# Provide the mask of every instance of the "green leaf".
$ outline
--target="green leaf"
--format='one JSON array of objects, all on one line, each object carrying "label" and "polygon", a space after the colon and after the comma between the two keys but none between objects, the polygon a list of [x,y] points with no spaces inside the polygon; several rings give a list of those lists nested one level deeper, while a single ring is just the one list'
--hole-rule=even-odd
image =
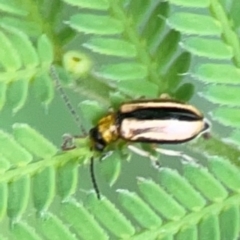
[{"label": "green leaf", "polygon": [[160,217],[135,193],[130,192],[126,190],[118,190],[120,201],[122,205],[135,219],[142,227],[150,229],[154,229],[161,226],[162,225],[162,221]]},{"label": "green leaf", "polygon": [[[133,79],[130,81],[122,81],[116,82],[116,86],[118,90],[121,90],[121,92],[125,93],[130,96],[140,97],[144,96],[145,97],[154,98],[158,97],[158,86],[155,84],[146,80]],[[143,87],[144,85],[144,89]]]},{"label": "green leaf", "polygon": [[54,57],[53,52],[53,48],[52,44],[48,38],[47,35],[44,34],[43,36],[42,34],[38,40],[38,48],[37,48],[40,61],[43,66],[45,66],[49,67],[49,66],[53,61]]},{"label": "green leaf", "polygon": [[107,183],[111,186],[116,182],[120,174],[121,170],[121,159],[120,155],[118,151],[114,151],[109,155],[107,155],[104,159],[101,164],[101,169],[100,167],[101,174],[105,179]]},{"label": "green leaf", "polygon": [[44,71],[46,72],[40,73],[35,77],[34,82],[33,82],[36,94],[35,94],[45,106],[49,105],[52,100],[54,96],[54,87],[53,82],[48,73],[48,72]]},{"label": "green leaf", "polygon": [[188,224],[185,226],[177,233],[176,240],[197,240],[198,238],[198,230],[196,225],[190,225]]},{"label": "green leaf", "polygon": [[46,211],[49,206],[53,200],[53,199],[55,195],[55,169],[52,167],[47,167],[35,175],[33,179],[33,199],[34,205],[38,212],[42,212]]},{"label": "green leaf", "polygon": [[232,107],[236,106],[240,106],[240,95],[239,93],[240,87],[234,86],[218,85],[214,85],[216,86],[208,86],[202,95],[203,97],[212,102],[215,103],[223,105],[227,105]]},{"label": "green leaf", "polygon": [[9,38],[2,32],[0,32],[0,47],[1,45],[0,54],[0,61],[1,63],[7,71],[15,71],[21,67],[21,61],[18,53],[16,49],[12,44]]},{"label": "green leaf", "polygon": [[186,210],[175,201],[169,194],[164,191],[164,189],[159,186],[154,182],[152,180],[148,180],[141,178],[138,179],[139,188],[145,199],[150,203],[152,207],[162,214],[165,218],[173,220],[177,220],[182,218],[186,213]]},{"label": "green leaf", "polygon": [[32,161],[32,157],[28,151],[27,151],[22,147],[8,134],[2,131],[0,131],[0,151],[3,156],[14,166],[19,166],[27,164]]},{"label": "green leaf", "polygon": [[91,127],[96,124],[103,116],[105,116],[108,110],[104,107],[99,105],[100,104],[96,101],[84,100],[86,101],[82,101],[79,105],[79,107],[83,116],[87,123],[90,123],[91,126],[88,127]]},{"label": "green leaf", "polygon": [[27,68],[34,68],[39,65],[39,60],[35,49],[32,43],[27,35],[19,30],[12,27],[8,27],[7,32],[8,30],[11,36],[11,41],[14,46],[16,46],[19,56],[21,59],[22,65]]},{"label": "green leaf", "polygon": [[[146,47],[150,47],[148,48],[150,49],[158,45],[160,37],[164,28],[165,23],[165,19],[166,19],[169,13],[169,6],[168,2],[162,2],[160,1],[153,9],[146,23],[145,23],[143,31],[141,33],[142,38],[147,42]],[[142,5],[144,5],[143,3],[142,1]]]},{"label": "green leaf", "polygon": [[11,165],[7,159],[2,155],[0,155],[0,172],[4,172],[8,170],[11,166]]},{"label": "green leaf", "polygon": [[73,201],[71,202],[62,204],[62,206],[60,212],[62,216],[66,221],[74,230],[82,239],[89,240],[94,240],[98,239],[101,240],[105,240],[109,239],[106,233],[105,232],[96,221],[83,206],[79,203]]},{"label": "green leaf", "polygon": [[45,235],[46,239],[49,239],[50,236],[52,240],[57,240],[61,239],[68,240],[77,240],[76,236],[73,235],[67,225],[54,215],[49,213],[48,213],[44,215],[44,219],[39,219],[38,224],[41,229],[43,234]]},{"label": "green leaf", "polygon": [[216,158],[212,160],[211,160],[209,165],[210,165],[211,170],[217,178],[223,182],[225,186],[234,191],[239,192],[240,188],[240,174],[237,168],[234,167],[230,162],[221,160],[222,159]]},{"label": "green leaf", "polygon": [[126,218],[111,202],[102,196],[102,199],[100,200],[96,198],[95,193],[93,193],[88,196],[87,204],[90,210],[95,216],[104,226],[106,228],[113,234],[118,237],[124,238],[132,236],[134,234],[135,230],[131,223]]},{"label": "green leaf", "polygon": [[7,213],[10,219],[15,220],[19,218],[26,210],[27,205],[28,205],[30,190],[30,180],[29,176],[24,176],[10,183],[8,187],[8,203]]},{"label": "green leaf", "polygon": [[38,24],[35,22],[29,20],[21,19],[14,17],[2,17],[0,22],[0,26],[1,26],[5,29],[13,28],[17,29],[22,32],[29,36],[34,36],[32,37],[39,36],[42,32],[42,26]]},{"label": "green leaf", "polygon": [[199,239],[211,239],[216,240],[220,239],[220,233],[218,223],[218,219],[216,215],[217,214],[211,213],[213,214],[208,214],[208,215],[204,217],[200,223],[199,230]]},{"label": "green leaf", "polygon": [[32,240],[42,240],[42,239],[38,234],[34,228],[29,226],[28,224],[22,221],[20,222],[18,222],[14,223],[11,229],[11,234],[15,240],[27,240],[25,239]]},{"label": "green leaf", "polygon": [[233,55],[232,49],[224,43],[219,40],[192,37],[187,39],[182,43],[182,47],[190,52],[195,55],[212,59],[220,59],[224,60],[231,59]]},{"label": "green leaf", "polygon": [[145,66],[141,64],[128,62],[130,63],[123,63],[115,64],[105,65],[98,70],[95,71],[95,74],[102,77],[113,80],[118,81],[124,80],[143,79],[147,76],[147,70]]},{"label": "green leaf", "polygon": [[154,57],[155,57],[158,64],[158,66],[161,70],[164,67],[175,54],[179,44],[180,36],[179,32],[172,30],[164,37],[164,38],[159,45]]},{"label": "green leaf", "polygon": [[[220,227],[221,237],[224,239],[237,239],[239,235],[239,229],[240,231],[239,222],[240,215],[239,217],[239,205],[237,204],[233,204],[229,206],[227,207],[229,208],[224,209],[220,216],[220,224],[219,229]],[[236,224],[231,224],[231,223],[235,223]]]},{"label": "green leaf", "polygon": [[208,83],[219,83],[238,84],[240,83],[239,78],[240,80],[240,70],[234,66],[227,64],[213,64],[207,63],[209,64],[203,64],[199,66],[198,65],[194,71],[194,76],[200,80],[205,82]]},{"label": "green leaf", "polygon": [[5,182],[0,184],[0,219],[3,220],[4,220],[5,214],[6,216],[8,201],[8,186]]},{"label": "green leaf", "polygon": [[234,24],[234,28],[236,29],[238,28],[240,23],[239,22],[239,16],[238,14],[240,10],[240,6],[238,0],[234,0],[232,1],[231,2],[231,7],[229,13],[230,17],[231,15],[231,20],[232,20]]},{"label": "green leaf", "polygon": [[19,16],[24,16],[28,14],[28,12],[22,8],[21,4],[16,4],[16,1],[8,0],[10,1],[0,0],[0,7],[1,11],[6,12],[12,14],[21,15]]},{"label": "green leaf", "polygon": [[212,114],[212,118],[216,120],[222,124],[227,126],[231,126],[237,128],[239,128],[240,116],[240,115],[236,114],[236,110],[237,111],[239,110],[236,108],[223,107],[219,107],[213,111]]},{"label": "green leaf", "polygon": [[167,82],[169,86],[169,90],[171,91],[177,87],[184,78],[184,74],[189,70],[191,59],[191,55],[187,52],[183,52],[173,61],[166,71],[167,72],[163,75],[163,79]]},{"label": "green leaf", "polygon": [[11,83],[10,84],[7,91],[7,100],[12,109],[13,113],[15,113],[19,111],[24,105],[27,99],[28,95],[29,80],[27,79],[20,79]]},{"label": "green leaf", "polygon": [[208,35],[218,36],[221,34],[222,30],[220,25],[214,18],[207,16],[198,14],[194,14],[185,12],[178,12],[176,13],[171,15],[168,19],[168,24],[169,24],[171,28],[173,28],[178,31],[182,32],[189,35],[192,34],[203,35],[201,36]]},{"label": "green leaf", "polygon": [[232,132],[229,138],[229,141],[234,142],[232,143],[238,146],[240,145],[240,131],[238,130],[234,130],[236,131]]},{"label": "green leaf", "polygon": [[194,94],[194,89],[195,91],[194,85],[190,83],[186,83],[182,85],[176,90],[177,91],[173,94],[172,95],[174,99],[178,99],[184,102],[186,102],[190,100]]},{"label": "green leaf", "polygon": [[194,0],[196,1],[188,0],[169,0],[170,3],[181,6],[185,7],[196,8],[205,8],[209,6],[210,4],[210,0]]},{"label": "green leaf", "polygon": [[82,8],[92,9],[99,10],[107,10],[109,7],[109,2],[106,0],[90,0],[92,1],[84,0],[63,0],[67,3],[71,5],[76,6]]},{"label": "green leaf", "polygon": [[57,190],[62,199],[66,199],[71,197],[70,196],[76,192],[78,184],[78,163],[76,162],[70,162],[62,166],[58,169],[57,176],[59,180],[58,182],[57,180]]},{"label": "green leaf", "polygon": [[26,124],[17,123],[13,125],[13,134],[15,139],[26,149],[30,152],[36,156],[41,158],[45,158],[53,156],[56,154],[58,149],[50,142],[34,129],[30,127],[30,126]]},{"label": "green leaf", "polygon": [[184,176],[206,197],[211,201],[217,202],[224,201],[224,199],[228,197],[228,193],[225,189],[214,177],[207,169],[203,168],[199,168],[199,166],[197,165],[191,164],[188,164],[184,165]]},{"label": "green leaf", "polygon": [[6,102],[7,85],[5,82],[0,81],[0,109],[1,111]]},{"label": "green leaf", "polygon": [[113,35],[122,33],[123,29],[122,23],[119,21],[115,19],[108,16],[100,16],[89,14],[79,14],[77,15],[73,15],[68,22],[71,28],[72,28],[80,32],[83,32],[87,34],[94,34],[109,35]]},{"label": "green leaf", "polygon": [[93,51],[93,52],[97,52],[101,54],[116,56],[128,58],[132,58],[136,56],[137,53],[134,45],[126,41],[122,40],[108,38],[104,38],[94,37],[96,38],[91,38],[90,40],[83,44],[83,46]]},{"label": "green leaf", "polygon": [[133,24],[135,24],[134,27],[138,27],[138,23],[139,24],[146,19],[148,11],[153,8],[155,2],[156,3],[158,2],[144,1],[126,1],[128,2],[122,4],[126,6],[126,11],[129,12],[130,18],[131,19]]},{"label": "green leaf", "polygon": [[166,168],[162,168],[159,174],[159,177],[162,184],[168,191],[170,193],[186,208],[193,211],[198,211],[203,208],[206,204],[206,202],[202,196],[197,192],[194,189],[187,180],[183,178],[175,171]]}]

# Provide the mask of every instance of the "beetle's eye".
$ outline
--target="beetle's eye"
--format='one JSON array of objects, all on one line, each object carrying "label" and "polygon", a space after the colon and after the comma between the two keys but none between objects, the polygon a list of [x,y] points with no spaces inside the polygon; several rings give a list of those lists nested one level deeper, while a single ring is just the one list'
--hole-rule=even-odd
[{"label": "beetle's eye", "polygon": [[91,129],[89,133],[91,140],[92,138],[94,149],[98,151],[104,151],[102,150],[106,147],[106,143],[103,138],[101,133],[99,132],[98,127],[95,127]]}]

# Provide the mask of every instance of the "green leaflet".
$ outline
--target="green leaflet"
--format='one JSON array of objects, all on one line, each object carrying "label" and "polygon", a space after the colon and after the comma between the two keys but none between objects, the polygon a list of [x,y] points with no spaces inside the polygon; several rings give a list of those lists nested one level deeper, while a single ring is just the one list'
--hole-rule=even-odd
[{"label": "green leaflet", "polygon": [[28,204],[29,199],[28,197],[30,193],[30,180],[29,176],[25,176],[11,182],[8,187],[8,195],[7,210],[7,214],[10,219],[18,219],[26,210],[26,208]]},{"label": "green leaflet", "polygon": [[106,10],[109,6],[109,4],[107,0],[92,0],[90,1],[86,0],[63,0],[67,3],[74,6],[82,8],[94,9],[101,10]]},{"label": "green leaflet", "polygon": [[191,37],[184,41],[182,45],[185,49],[189,51],[193,54],[198,56],[205,57],[212,59],[219,59],[226,60],[230,59],[233,55],[232,49],[224,43],[219,40],[212,39],[208,39],[193,37]]},{"label": "green leaflet", "polygon": [[38,40],[38,53],[40,60],[42,66],[48,66],[52,63],[54,58],[53,53],[53,48],[52,44],[48,38],[47,35],[41,35]]},{"label": "green leaflet", "polygon": [[[94,218],[82,204],[80,204],[74,201],[72,201],[68,203],[63,203],[60,213],[62,217],[66,220],[67,223],[71,224],[71,225],[76,233],[84,239],[89,240],[94,240],[96,239],[105,240],[109,239],[105,231],[98,223]],[[78,224],[81,222],[83,224]]]},{"label": "green leaflet", "polygon": [[26,239],[33,240],[39,240],[43,239],[38,235],[40,234],[36,233],[35,229],[27,224],[28,223],[22,222],[18,222],[14,224],[11,230],[11,237],[13,237],[13,239],[17,239],[22,240]]},{"label": "green leaflet", "polygon": [[35,76],[35,79],[33,85],[35,92],[36,95],[42,103],[48,106],[52,100],[54,96],[54,87],[53,82],[48,73],[49,72],[42,72],[44,73],[39,73],[39,74]]},{"label": "green leaflet", "polygon": [[22,65],[28,68],[33,68],[39,65],[39,59],[35,49],[32,43],[29,38],[26,34],[22,32],[17,29],[8,27],[7,30],[9,31],[10,35],[11,42],[16,46],[20,57],[22,62]]},{"label": "green leaflet", "polygon": [[[165,218],[173,220],[177,220],[181,218],[185,215],[186,212],[184,208],[167,193],[162,187],[158,185],[154,182],[150,180],[139,178],[139,188],[141,192],[154,209],[161,213]],[[163,209],[162,206],[166,206]],[[159,204],[161,201],[161,205]]]},{"label": "green leaflet", "polygon": [[13,113],[15,113],[21,109],[25,103],[27,99],[28,95],[29,85],[29,80],[27,79],[20,79],[22,80],[15,81],[9,84],[8,87],[7,96],[7,100],[13,110],[12,109]]},{"label": "green leaflet", "polygon": [[44,238],[48,238],[51,236],[52,239],[60,239],[73,240],[77,240],[76,236],[73,235],[70,230],[59,217],[50,213],[46,213],[43,218],[37,220],[39,221],[37,222],[42,234],[46,237]]},{"label": "green leaflet", "polygon": [[2,17],[1,20],[0,25],[5,29],[14,28],[19,30],[27,35],[32,37],[41,35],[42,30],[42,26],[41,26],[35,22],[23,19],[20,19],[16,17],[8,16],[10,17]]},{"label": "green leaflet", "polygon": [[213,115],[213,119],[216,120],[222,124],[226,126],[231,126],[237,128],[239,128],[240,115],[236,114],[236,108],[222,107],[220,107],[215,110],[214,109]]},{"label": "green leaflet", "polygon": [[32,155],[21,146],[19,145],[15,139],[14,139],[8,134],[2,131],[0,131],[0,151],[3,156],[7,159],[12,166],[16,166],[23,165],[27,164],[33,160]]},{"label": "green leaflet", "polygon": [[225,84],[232,84],[236,85],[239,84],[240,73],[239,69],[229,64],[212,64],[211,63],[207,64],[197,65],[194,71],[194,76],[200,80],[207,83],[223,83],[226,88],[228,86]]},{"label": "green leaflet", "polygon": [[17,5],[15,1],[9,0],[11,1],[7,1],[1,0],[0,3],[0,9],[4,12],[11,13],[9,14],[14,14],[22,16],[27,15],[27,11],[23,8],[21,4]]},{"label": "green leaflet", "polygon": [[97,37],[99,38],[92,38],[87,42],[82,45],[87,48],[92,50],[93,52],[97,52],[101,54],[111,55],[121,57],[132,58],[136,56],[136,49],[134,45],[129,43],[129,42],[122,40],[107,38],[101,38]]},{"label": "green leaflet", "polygon": [[135,193],[130,192],[126,190],[118,190],[119,195],[119,199],[124,208],[128,211],[141,226],[146,228],[149,229],[153,229],[161,226],[162,224],[162,219],[150,208],[148,204],[147,204]]},{"label": "green leaflet", "polygon": [[17,48],[12,45],[11,41],[1,30],[0,35],[0,43],[1,47],[0,56],[0,61],[1,63],[4,67],[6,71],[14,71],[18,70],[21,66],[21,62],[20,57],[19,57]]},{"label": "green leaflet", "polygon": [[106,65],[97,71],[96,74],[105,78],[118,81],[119,80],[127,80],[142,79],[146,77],[147,75],[147,70],[145,66],[143,65],[132,63],[122,63],[118,64],[114,64]]},{"label": "green leaflet", "polygon": [[71,17],[68,23],[70,26],[80,32],[95,34],[109,35],[113,35],[122,33],[123,29],[123,27],[120,21],[116,20],[113,18],[106,16],[97,16],[89,14],[78,14],[80,15],[75,15]]},{"label": "green leaflet", "polygon": [[171,15],[168,19],[168,23],[173,29],[177,30],[186,34],[197,34],[203,36],[212,35],[219,36],[221,33],[221,27],[219,23],[211,17],[203,15],[183,12],[182,13],[180,12],[181,13],[176,13]]},{"label": "green leaflet", "polygon": [[204,8],[209,6],[210,2],[210,0],[198,0],[194,1],[188,0],[170,0],[168,1],[172,3],[173,4],[174,4],[185,7],[200,8]]},{"label": "green leaflet", "polygon": [[198,238],[198,230],[196,226],[197,225],[187,225],[181,229],[176,236],[176,239],[179,240],[197,240]]},{"label": "green leaflet", "polygon": [[162,184],[168,191],[170,193],[182,204],[186,206],[185,207],[190,209],[194,211],[198,211],[204,207],[206,203],[206,202],[200,194],[196,192],[190,184],[175,171],[169,170],[171,169],[167,169],[163,168],[159,173],[159,177]]},{"label": "green leaflet", "polygon": [[202,194],[210,200],[215,202],[222,201],[226,198],[228,194],[222,184],[217,181],[217,180],[207,169],[203,168],[199,169],[199,166],[193,164],[189,164],[184,166],[184,175],[201,193]]},{"label": "green leaflet", "polygon": [[200,222],[199,231],[199,239],[203,239],[207,238],[212,239],[220,239],[220,232],[218,220],[217,215],[213,213],[214,214],[209,214],[203,218],[204,219]]},{"label": "green leaflet", "polygon": [[107,199],[102,196],[102,198],[100,201],[96,198],[95,193],[93,193],[88,196],[87,204],[90,210],[95,216],[101,224],[103,224],[111,233],[120,238],[124,238],[132,236],[134,234],[135,230],[133,226],[129,220]]},{"label": "green leaflet", "polygon": [[50,157],[55,155],[57,152],[57,148],[50,142],[45,139],[42,135],[32,128],[26,124],[23,124],[17,123],[13,125],[13,133],[16,140],[30,152],[36,156],[42,158]]},{"label": "green leaflet", "polygon": [[240,101],[239,88],[235,86],[228,86],[226,90],[226,85],[221,84],[223,85],[209,86],[208,86],[204,92],[204,97],[208,100],[214,103],[222,104],[223,105],[227,105],[231,107],[235,107],[240,106]]}]

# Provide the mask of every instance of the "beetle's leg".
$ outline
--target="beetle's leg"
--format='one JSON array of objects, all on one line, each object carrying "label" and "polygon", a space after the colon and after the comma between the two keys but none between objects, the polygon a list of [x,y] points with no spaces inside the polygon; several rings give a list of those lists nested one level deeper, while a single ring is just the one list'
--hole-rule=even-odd
[{"label": "beetle's leg", "polygon": [[150,153],[147,151],[141,149],[137,147],[132,145],[128,145],[127,147],[133,152],[141,156],[148,157],[150,159],[154,166],[158,166],[160,164],[157,164],[158,160],[158,158],[154,156]]},{"label": "beetle's leg", "polygon": [[67,150],[71,150],[76,148],[76,145],[74,143],[74,139],[75,137],[70,134],[64,134],[63,137],[63,142],[61,146],[61,149],[65,151]]},{"label": "beetle's leg", "polygon": [[112,151],[105,151],[107,152],[102,152],[99,158],[99,160],[101,163],[104,159],[105,158],[106,158],[112,154]]},{"label": "beetle's leg", "polygon": [[191,157],[190,156],[185,154],[185,153],[181,151],[169,150],[170,149],[155,148],[155,151],[164,155],[171,156],[176,156],[181,157],[188,162],[195,162],[195,160]]}]

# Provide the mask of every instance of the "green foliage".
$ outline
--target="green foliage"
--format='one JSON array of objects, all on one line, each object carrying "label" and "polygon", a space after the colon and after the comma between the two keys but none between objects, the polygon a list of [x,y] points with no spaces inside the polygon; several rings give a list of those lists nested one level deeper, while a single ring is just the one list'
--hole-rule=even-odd
[{"label": "green foliage", "polygon": [[[84,192],[78,190],[82,187],[80,166],[87,165],[92,154],[87,138],[76,139],[77,148],[70,151],[62,151],[37,131],[25,123],[15,123],[11,135],[4,130],[0,130],[0,199],[1,239],[87,239],[144,239],[184,239],[237,239],[239,232],[240,175],[239,171],[240,115],[238,111],[240,103],[240,81],[239,13],[240,5],[238,1],[197,0],[193,1],[185,0],[154,1],[134,0],[72,0],[34,1],[0,0],[0,109],[10,109],[14,114],[23,109],[32,92],[47,108],[54,98],[54,82],[49,74],[50,65],[55,65],[63,86],[86,97],[79,106],[89,128],[107,113],[108,106],[116,110],[121,102],[142,97],[156,98],[167,92],[174,98],[187,102],[201,89],[198,95],[203,103],[201,111],[212,110],[209,117],[214,125],[220,123],[220,129],[225,127],[229,134],[225,140],[221,140],[222,133],[216,129],[211,140],[202,139],[191,145],[191,149],[209,156],[207,167],[194,163],[181,164],[182,169],[178,171],[168,167],[153,170],[155,178],[137,177],[137,187],[133,190],[125,186],[115,192],[113,197],[109,194],[102,195],[100,202],[96,197],[94,192]],[[113,185],[122,173],[120,160],[133,157],[124,147],[116,149],[112,146],[115,151],[103,161],[101,170],[109,185]],[[132,175],[138,175],[138,165]],[[202,82],[206,85],[200,89]]]}]

